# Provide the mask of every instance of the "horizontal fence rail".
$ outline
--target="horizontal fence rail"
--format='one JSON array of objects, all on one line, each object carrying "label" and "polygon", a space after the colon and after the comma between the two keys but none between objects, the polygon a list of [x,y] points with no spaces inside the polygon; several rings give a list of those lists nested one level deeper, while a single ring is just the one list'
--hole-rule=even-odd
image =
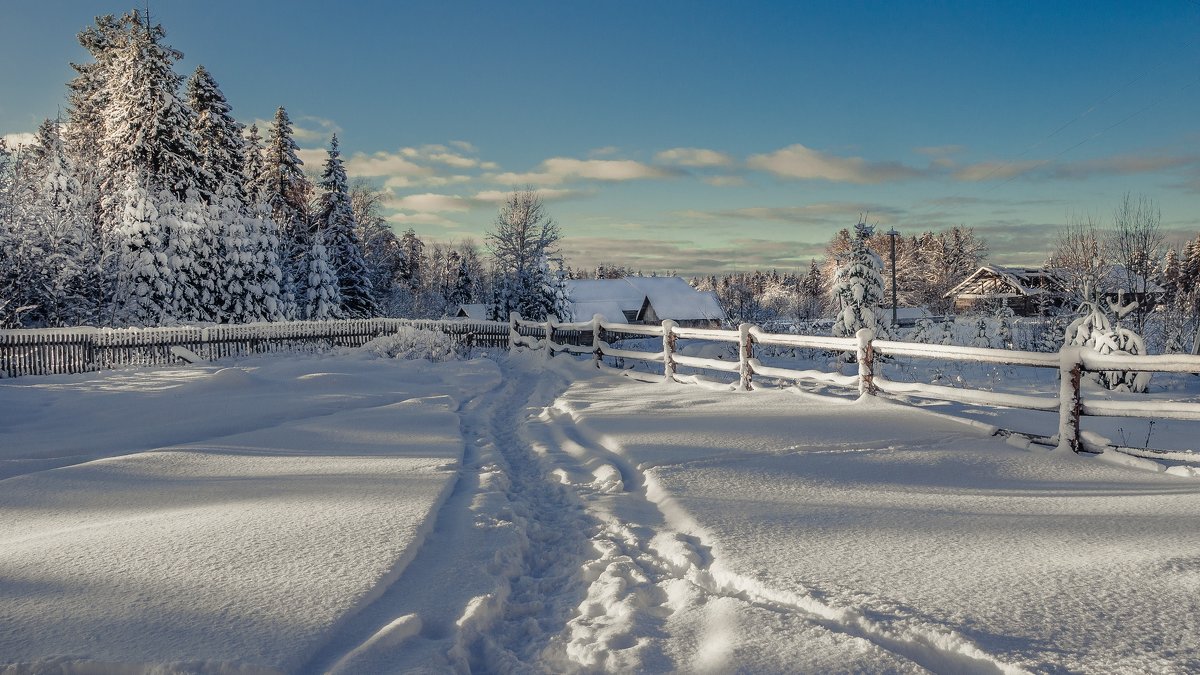
[{"label": "horizontal fence rail", "polygon": [[[865,395],[884,394],[1059,413],[1059,430],[1055,440],[1059,447],[1075,451],[1102,451],[1083,439],[1079,429],[1082,416],[1126,417],[1150,419],[1200,420],[1200,402],[1082,400],[1082,373],[1108,371],[1159,372],[1200,374],[1200,355],[1106,355],[1082,347],[1065,347],[1057,353],[1048,353],[876,340],[871,329],[862,329],[852,338],[767,333],[745,323],[736,330],[683,327],[668,319],[659,326],[608,323],[599,314],[588,324],[558,324],[553,317],[544,322],[528,322],[514,314],[510,319],[510,333],[527,335],[511,345],[546,350],[547,358],[557,352],[581,353],[583,349],[556,342],[559,327],[577,329],[591,326],[593,354],[598,366],[604,356],[662,364],[664,380],[678,381],[677,366],[739,374],[738,389],[751,390],[755,375],[779,380],[810,381],[854,389]],[[876,373],[876,359],[881,356],[901,356],[949,361],[1009,365],[1058,370],[1060,383],[1058,396],[1012,394],[976,389],[891,381]],[[755,345],[799,347],[854,354],[858,372],[854,376],[815,370],[798,370],[766,365],[753,356]],[[676,354],[678,338],[738,344],[738,362]],[[611,347],[612,334],[662,338],[662,351],[651,352]],[[1175,459],[1195,457],[1194,453],[1113,448],[1137,456]]]},{"label": "horizontal fence rail", "polygon": [[510,326],[502,322],[376,318],[326,321],[307,321],[196,326],[114,329],[86,327],[68,328],[0,330],[0,376],[69,374],[132,366],[153,366],[179,363],[178,349],[187,350],[206,360],[262,354],[319,352],[341,347],[360,347],[376,337],[395,333],[405,327],[437,331],[448,335],[455,347],[508,348]]},{"label": "horizontal fence rail", "polygon": [[[389,318],[123,329],[82,327],[74,328],[0,330],[0,376],[70,374],[122,367],[178,364],[183,349],[204,360],[272,353],[319,352],[341,347],[357,347],[406,327],[443,332],[457,348],[543,349],[547,359],[556,353],[591,354],[598,366],[607,357],[661,364],[664,380],[679,381],[678,366],[738,375],[737,389],[752,390],[755,377],[819,383],[847,388],[866,395],[884,394],[1059,413],[1058,447],[1075,451],[1096,450],[1079,433],[1082,416],[1128,417],[1151,419],[1200,420],[1200,402],[1084,400],[1081,384],[1083,373],[1109,371],[1200,373],[1200,355],[1105,355],[1086,348],[1065,347],[1056,354],[876,340],[868,328],[851,338],[767,333],[746,323],[733,330],[680,326],[670,319],[656,325],[608,322],[600,315],[583,322],[528,321],[513,313],[508,322],[457,320],[418,320]],[[891,381],[875,372],[879,356],[1011,365],[1058,370],[1058,396],[999,393],[985,390]],[[793,369],[764,364],[753,353],[761,345],[814,349],[854,355],[857,374]],[[738,360],[723,360],[678,354],[678,339],[737,344]],[[613,345],[631,337],[660,338],[658,351],[641,351]],[[1138,451],[1161,457],[1186,454]]]}]

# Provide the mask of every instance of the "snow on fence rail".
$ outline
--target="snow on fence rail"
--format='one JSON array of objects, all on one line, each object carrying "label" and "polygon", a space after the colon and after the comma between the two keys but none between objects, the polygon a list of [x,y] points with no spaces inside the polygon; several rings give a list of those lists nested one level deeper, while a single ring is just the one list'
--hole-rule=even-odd
[{"label": "snow on fence rail", "polygon": [[[1065,346],[1058,354],[877,340],[869,329],[860,330],[854,338],[845,338],[767,333],[755,326],[743,323],[737,331],[683,327],[668,319],[659,326],[610,323],[597,314],[590,322],[563,324],[551,317],[543,322],[524,321],[514,312],[509,321],[509,348],[545,349],[548,358],[558,351],[576,354],[591,352],[598,367],[605,356],[661,363],[665,380],[678,381],[677,366],[738,373],[738,390],[751,390],[755,375],[781,380],[807,380],[850,388],[868,396],[882,393],[993,406],[1059,412],[1059,430],[1056,439],[1058,447],[1075,451],[1101,451],[1083,438],[1079,426],[1083,416],[1112,416],[1157,419],[1200,420],[1200,403],[1151,401],[1083,401],[1081,384],[1083,372],[1116,371],[1200,373],[1200,355],[1103,355],[1086,348]],[[1010,394],[972,389],[890,381],[875,372],[876,357],[883,355],[1023,366],[1059,370],[1060,390],[1057,397]],[[855,353],[858,372],[853,375],[767,366],[754,357],[754,345],[776,345]],[[687,356],[676,353],[678,338],[736,343],[739,356],[738,362]],[[648,352],[617,348],[611,345],[613,335],[632,335],[662,338],[662,351]],[[1121,448],[1115,449],[1141,456],[1166,456],[1181,454]],[[579,336],[591,332],[592,340],[585,344]]]},{"label": "snow on fence rail", "polygon": [[317,352],[339,347],[358,347],[379,336],[396,332],[405,326],[445,332],[457,346],[500,348],[509,346],[509,327],[505,322],[445,321],[377,318],[350,320],[289,322],[120,329],[84,327],[67,328],[0,330],[0,376],[68,374],[131,366],[165,365],[179,362],[178,349],[185,349],[207,360],[243,355],[280,352]]}]

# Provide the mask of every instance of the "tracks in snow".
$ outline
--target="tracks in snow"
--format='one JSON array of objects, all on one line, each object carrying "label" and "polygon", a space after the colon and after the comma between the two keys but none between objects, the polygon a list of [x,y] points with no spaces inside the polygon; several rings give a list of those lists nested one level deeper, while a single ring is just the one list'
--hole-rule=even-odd
[{"label": "tracks in snow", "polygon": [[[372,620],[378,631],[363,630],[334,670],[361,672],[429,668],[479,672],[581,672],[688,671],[737,668],[755,647],[738,652],[738,641],[754,640],[754,635],[726,635],[728,620],[713,620],[714,607],[756,618],[775,617],[786,629],[779,639],[795,641],[783,653],[835,649],[826,659],[809,662],[856,670],[856,664],[839,661],[845,654],[862,659],[857,669],[982,673],[1022,672],[984,653],[957,633],[879,608],[834,608],[811,593],[776,590],[724,566],[706,542],[706,534],[654,483],[653,472],[643,473],[614,449],[591,439],[566,408],[554,404],[569,382],[552,368],[541,372],[516,360],[505,366],[504,386],[470,400],[460,411],[468,447],[460,483],[442,511],[425,561],[418,557]],[[426,577],[445,571],[424,569],[456,554],[476,558],[479,578],[464,577],[463,587],[486,586],[486,592],[450,592],[444,601],[457,607],[457,620],[410,615],[410,609],[428,613],[429,602],[405,605],[405,595],[421,594]],[[414,663],[423,645],[438,652]],[[395,624],[403,628],[397,640],[385,640]],[[725,660],[708,658],[713,650],[725,650]],[[800,667],[785,661],[774,667]]]}]

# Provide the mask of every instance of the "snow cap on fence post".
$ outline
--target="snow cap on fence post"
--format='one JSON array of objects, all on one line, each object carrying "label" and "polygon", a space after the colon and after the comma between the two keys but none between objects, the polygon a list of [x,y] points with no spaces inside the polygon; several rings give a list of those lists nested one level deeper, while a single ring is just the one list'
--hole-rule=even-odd
[{"label": "snow cap on fence post", "polygon": [[508,348],[511,353],[515,349],[519,337],[518,324],[520,317],[519,313],[515,311],[511,311],[509,317],[509,337]]},{"label": "snow cap on fence post", "polygon": [[1065,346],[1059,352],[1060,358],[1059,373],[1060,377],[1059,408],[1058,450],[1067,450],[1077,453],[1081,450],[1080,429],[1080,421],[1082,412],[1081,385],[1083,366],[1082,347]]},{"label": "snow cap on fence post", "polygon": [[676,366],[674,358],[677,337],[674,332],[677,323],[671,319],[662,320],[663,336],[664,366],[664,379],[668,382],[675,382]]},{"label": "snow cap on fence post", "polygon": [[749,362],[753,355],[752,347],[751,324],[743,323],[739,327],[739,370],[740,378],[738,388],[739,391],[748,391],[752,390],[752,369]]},{"label": "snow cap on fence post", "polygon": [[875,337],[875,331],[870,328],[861,328],[856,332],[857,346],[856,358],[858,365],[859,387],[860,395],[875,395],[874,374],[874,355],[872,342]]},{"label": "snow cap on fence post", "polygon": [[545,331],[545,359],[549,360],[553,355],[554,351],[553,347],[554,329],[554,323],[557,322],[557,317],[552,314],[548,314],[544,325]]},{"label": "snow cap on fence post", "polygon": [[593,346],[593,356],[595,365],[598,369],[602,362],[603,351],[601,343],[603,315],[597,313],[592,316]]}]

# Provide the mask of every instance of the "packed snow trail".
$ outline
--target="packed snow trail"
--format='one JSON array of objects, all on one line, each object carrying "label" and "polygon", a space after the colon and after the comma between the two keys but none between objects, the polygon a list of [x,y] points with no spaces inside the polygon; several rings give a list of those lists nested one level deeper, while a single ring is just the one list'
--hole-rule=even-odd
[{"label": "packed snow trail", "polygon": [[[458,487],[441,511],[436,532],[409,571],[366,612],[352,639],[334,639],[337,646],[305,669],[312,672],[399,672],[414,668],[448,668],[478,672],[617,672],[720,671],[732,669],[881,672],[1014,672],[950,631],[906,621],[892,626],[852,611],[751,583],[725,571],[701,538],[673,528],[680,516],[663,514],[665,505],[648,498],[646,475],[615,453],[587,439],[555,403],[571,382],[555,369],[544,370],[538,360],[517,355],[505,362],[503,387],[470,400],[460,411],[469,447]],[[449,634],[445,611],[434,618],[426,591],[431,566],[462,580],[469,591],[435,584],[444,607],[463,607]],[[477,554],[468,556],[478,568],[474,577],[458,576],[451,555],[481,544],[495,545],[490,561]],[[462,508],[468,504],[475,527],[464,527]],[[449,537],[440,549],[442,531]]]}]

